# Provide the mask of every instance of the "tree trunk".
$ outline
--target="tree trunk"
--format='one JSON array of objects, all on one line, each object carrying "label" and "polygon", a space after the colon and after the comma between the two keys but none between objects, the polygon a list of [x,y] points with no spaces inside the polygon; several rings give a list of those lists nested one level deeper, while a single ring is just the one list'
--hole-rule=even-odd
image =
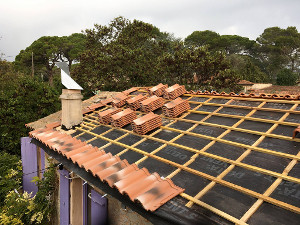
[{"label": "tree trunk", "polygon": [[48,70],[48,75],[50,87],[51,85],[53,88],[53,71],[52,70]]}]

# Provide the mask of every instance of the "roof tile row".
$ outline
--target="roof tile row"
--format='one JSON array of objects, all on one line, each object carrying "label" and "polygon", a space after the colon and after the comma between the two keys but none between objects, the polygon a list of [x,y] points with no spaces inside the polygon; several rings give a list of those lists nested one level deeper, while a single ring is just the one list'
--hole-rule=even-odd
[{"label": "roof tile row", "polygon": [[149,98],[145,100],[140,102],[141,108],[142,111],[145,112],[151,112],[157,109],[162,107],[165,101],[164,100],[162,97],[159,97],[155,95],[154,95]]},{"label": "roof tile row", "polygon": [[104,111],[98,113],[99,118],[100,122],[100,123],[105,124],[109,124],[111,121],[111,116],[118,113],[122,111],[122,109],[120,108],[111,108],[109,109],[108,109]]},{"label": "roof tile row", "polygon": [[177,186],[168,178],[163,179],[156,173],[150,174],[146,168],[139,169],[136,164],[129,164],[126,160],[122,160],[118,157],[90,145],[77,139],[49,128],[44,128],[30,132],[30,136],[38,140],[43,143],[51,149],[58,152],[71,160],[75,164],[93,174],[93,176],[98,177],[102,182],[106,182],[110,187],[114,187],[122,194],[126,194],[133,201],[139,202],[147,210],[154,211],[172,198],[184,191],[185,190]]},{"label": "roof tile row", "polygon": [[132,98],[131,98],[126,101],[128,105],[132,110],[136,110],[140,108],[141,107],[140,102],[141,102],[147,99],[147,96],[145,95],[140,94],[136,96]]}]

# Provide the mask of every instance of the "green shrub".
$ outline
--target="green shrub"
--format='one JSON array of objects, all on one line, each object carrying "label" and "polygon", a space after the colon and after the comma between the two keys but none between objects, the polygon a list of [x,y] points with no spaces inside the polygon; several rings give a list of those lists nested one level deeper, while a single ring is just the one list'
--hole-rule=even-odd
[{"label": "green shrub", "polygon": [[277,84],[279,85],[286,86],[290,86],[295,85],[298,78],[298,76],[297,74],[292,72],[291,70],[287,69],[282,69],[277,76]]}]

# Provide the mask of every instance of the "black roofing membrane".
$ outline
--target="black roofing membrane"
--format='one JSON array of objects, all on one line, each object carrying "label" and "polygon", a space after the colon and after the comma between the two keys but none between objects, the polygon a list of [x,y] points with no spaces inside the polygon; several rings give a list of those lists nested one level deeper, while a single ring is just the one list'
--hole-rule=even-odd
[{"label": "black roofing membrane", "polygon": [[207,105],[203,105],[200,107],[195,111],[199,111],[212,112],[219,108],[219,106],[211,106]]},{"label": "black roofing membrane", "polygon": [[287,122],[300,123],[300,114],[294,114],[293,113],[289,114],[289,116],[283,121]]},{"label": "black roofing membrane", "polygon": [[109,152],[113,155],[117,154],[125,149],[125,148],[115,144],[112,144],[110,145],[104,149],[107,154]]},{"label": "black roofing membrane", "polygon": [[239,143],[248,145],[252,145],[258,140],[260,136],[254,134],[244,133],[246,132],[231,131],[231,132],[224,136],[223,139]]},{"label": "black roofing membrane", "polygon": [[206,120],[205,121],[205,122],[218,124],[222,125],[231,126],[235,124],[235,123],[239,121],[239,119],[232,118],[226,117],[216,116],[212,116]]},{"label": "black roofing membrane", "polygon": [[275,172],[282,173],[285,168],[290,162],[292,160],[284,158],[260,152],[255,151],[251,151],[251,153],[241,162],[251,165],[256,166],[261,168],[270,170]]},{"label": "black roofing membrane", "polygon": [[204,156],[198,156],[193,163],[188,166],[193,169],[194,169],[212,176],[217,176],[223,172],[230,164],[229,164],[225,162],[214,159]]},{"label": "black roofing membrane", "polygon": [[215,98],[209,101],[209,103],[226,104],[224,103],[226,103],[230,100],[227,99]]},{"label": "black roofing membrane", "polygon": [[286,140],[277,139],[268,137],[266,137],[259,145],[258,147],[266,148],[267,149],[290,154],[294,155],[298,154],[298,153],[300,149],[300,142],[294,142]]},{"label": "black roofing membrane", "polygon": [[299,225],[300,218],[300,214],[294,213],[290,211],[286,210],[284,210],[281,208],[266,202],[263,202],[261,206],[258,209],[250,218],[247,222],[247,223],[255,225],[269,224],[276,225]]},{"label": "black roofing membrane", "polygon": [[276,121],[280,119],[284,114],[283,112],[279,112],[263,111],[256,111],[252,116],[252,117],[271,120],[276,120]]},{"label": "black roofing membrane", "polygon": [[293,130],[294,132],[295,127],[282,125],[278,125],[278,127],[271,133],[274,134],[281,135],[291,137],[293,134]]},{"label": "black roofing membrane", "polygon": [[300,207],[300,184],[298,184],[288,181],[283,180],[280,184],[274,191],[270,196],[276,199],[287,203],[293,205],[297,207]]},{"label": "black roofing membrane", "polygon": [[252,107],[256,107],[262,102],[257,101],[253,101],[239,100],[234,100],[230,102],[230,105],[236,105],[245,106]]},{"label": "black roofing membrane", "polygon": [[268,130],[274,125],[270,123],[265,123],[254,121],[249,120],[245,120],[237,127],[239,128],[251,130],[263,132],[269,131]]},{"label": "black roofing membrane", "polygon": [[98,146],[96,147],[100,148],[105,145],[109,143],[109,142],[98,138],[94,140],[89,143],[90,144],[94,146]]},{"label": "black roofing membrane", "polygon": [[176,163],[183,164],[188,161],[193,154],[194,153],[172,146],[167,146],[156,153],[156,155],[161,157],[172,161]]},{"label": "black roofing membrane", "polygon": [[235,160],[241,156],[244,153],[245,149],[243,148],[238,147],[229,145],[227,144],[225,144],[217,142],[211,146],[206,152],[230,159]]},{"label": "black roofing membrane", "polygon": [[198,126],[191,131],[191,132],[204,135],[213,137],[217,137],[221,134],[226,131],[226,130],[222,128],[214,127],[203,125],[198,125]]},{"label": "black roofing membrane", "polygon": [[245,116],[252,111],[250,110],[252,109],[246,109],[234,108],[236,109],[230,108],[225,107],[223,108],[222,109],[218,111],[218,113],[227,114],[234,115]]},{"label": "black roofing membrane", "polygon": [[138,153],[130,150],[129,150],[124,153],[120,155],[120,159],[125,159],[127,160],[129,164],[131,164],[135,162],[144,157],[144,155]]},{"label": "black roofing membrane", "polygon": [[171,173],[176,170],[176,168],[165,163],[160,161],[158,161],[152,158],[147,158],[146,160],[139,164],[139,168],[143,168],[144,167],[148,169],[150,173],[152,173],[156,172],[161,176],[165,177],[169,175]]},{"label": "black roofing membrane", "polygon": [[266,191],[275,180],[277,178],[260,173],[252,171],[239,167],[236,166],[222,179],[232,183],[243,187],[254,191],[262,194]]},{"label": "black roofing membrane", "polygon": [[299,160],[289,173],[288,175],[295,177],[300,179],[300,165]]},{"label": "black roofing membrane", "polygon": [[[173,177],[172,176],[172,181],[177,185],[180,187],[184,187],[185,189],[185,193],[189,195],[194,196],[200,192],[204,187],[210,183],[210,182],[211,181],[193,174],[191,174],[185,171],[180,171],[180,172]],[[191,185],[186,185],[188,184],[193,184]]]},{"label": "black roofing membrane", "polygon": [[207,192],[200,200],[208,204],[229,214],[233,216],[238,218],[242,217],[247,210],[254,204],[257,199],[234,190],[218,184],[217,184]]},{"label": "black roofing membrane", "polygon": [[113,140],[116,139],[125,134],[125,132],[118,130],[113,130],[108,133],[104,135],[103,136],[105,137]]}]

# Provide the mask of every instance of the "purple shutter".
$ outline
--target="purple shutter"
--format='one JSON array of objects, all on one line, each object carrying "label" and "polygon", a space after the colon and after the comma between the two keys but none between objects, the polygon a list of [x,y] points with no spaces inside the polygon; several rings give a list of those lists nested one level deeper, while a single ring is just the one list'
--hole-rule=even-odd
[{"label": "purple shutter", "polygon": [[69,173],[68,171],[63,169],[64,170],[60,170],[60,212],[60,225],[69,225],[70,219],[70,205],[69,203],[70,199],[69,178]]},{"label": "purple shutter", "polygon": [[87,213],[88,214],[87,206],[88,202],[87,196],[88,198],[88,185],[86,182],[83,186],[83,190],[82,188],[83,194],[82,192],[83,200],[83,208],[82,206],[83,212],[83,225],[88,225],[87,219],[88,217]]},{"label": "purple shutter", "polygon": [[32,192],[33,196],[35,195],[38,190],[38,187],[34,184],[36,183],[32,182],[33,177],[38,176],[37,155],[37,146],[31,143],[30,144],[31,138],[27,137],[22,137],[21,140],[21,155],[23,171],[23,190],[27,192]]},{"label": "purple shutter", "polygon": [[107,198],[101,196],[100,194],[93,190],[91,190],[91,224],[103,225],[107,224]]},{"label": "purple shutter", "polygon": [[41,161],[41,168],[40,168],[42,176],[42,178],[45,171],[45,153],[43,149],[40,149],[41,153],[40,151]]}]

